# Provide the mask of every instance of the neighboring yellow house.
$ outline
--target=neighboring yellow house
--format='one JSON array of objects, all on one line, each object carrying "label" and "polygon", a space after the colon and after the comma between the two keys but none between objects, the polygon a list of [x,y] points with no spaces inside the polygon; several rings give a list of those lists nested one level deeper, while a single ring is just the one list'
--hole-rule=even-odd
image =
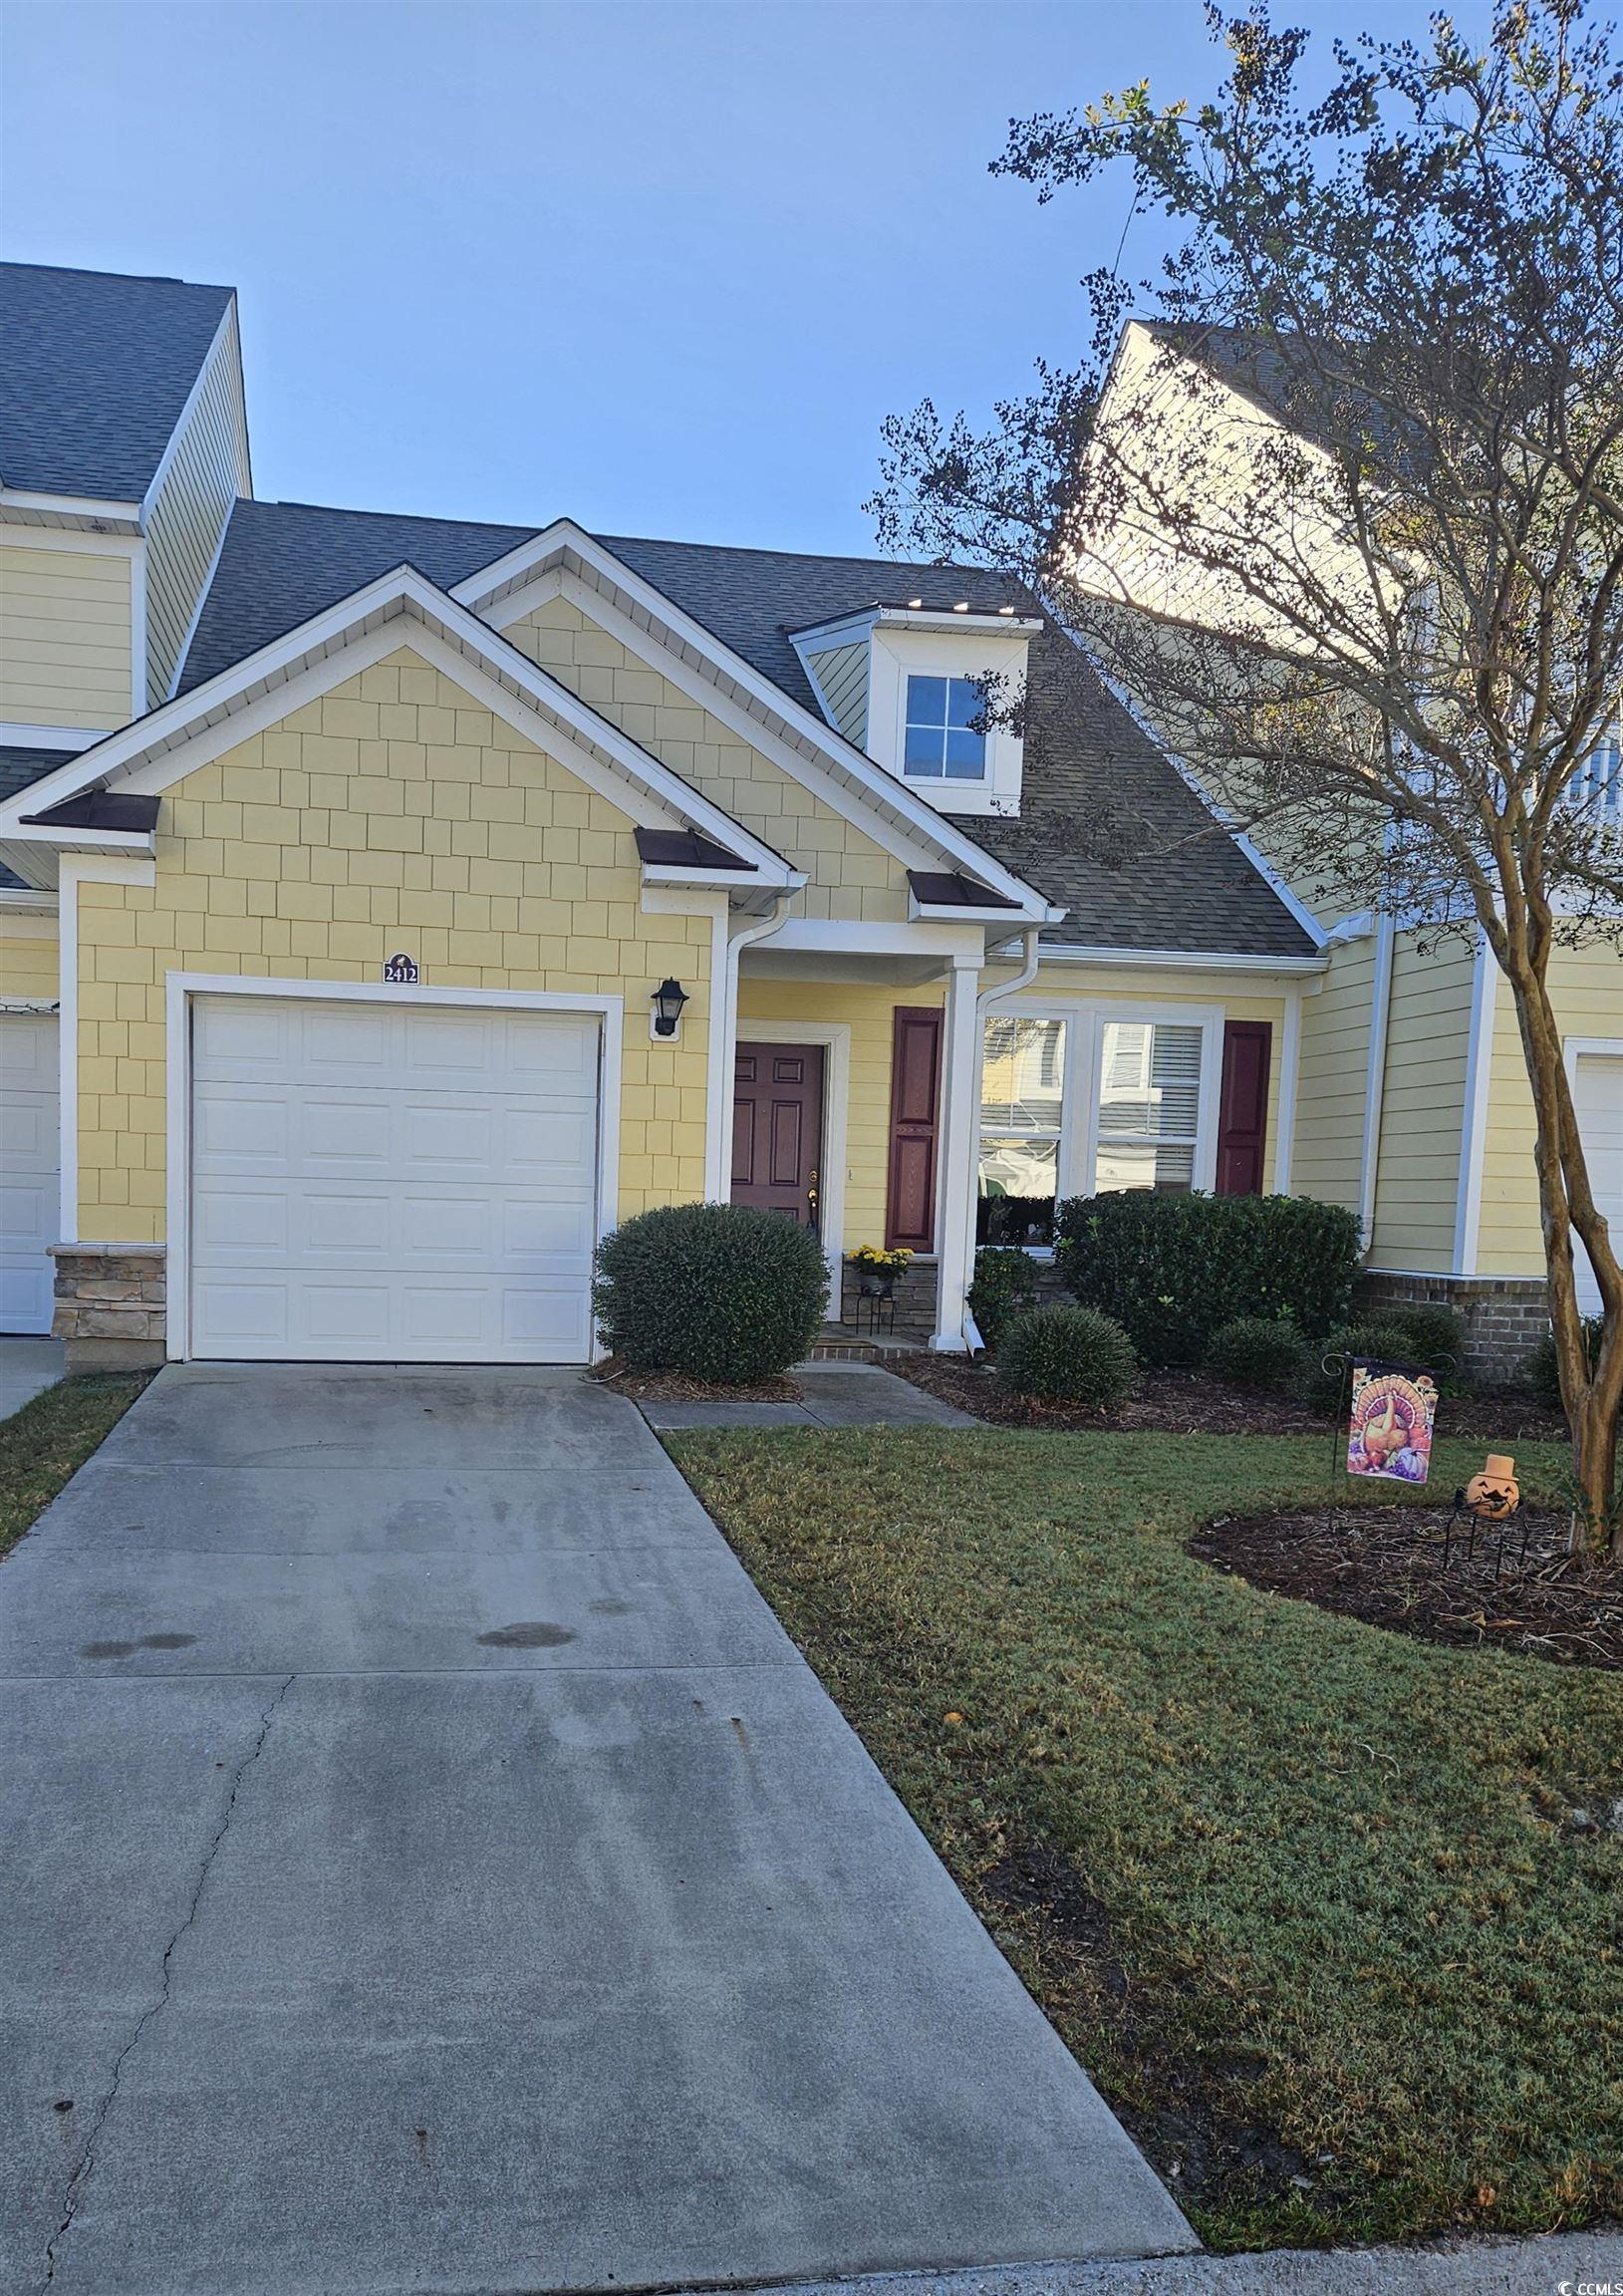
[{"label": "neighboring yellow house", "polygon": [[[1324,967],[1302,1006],[1292,1186],[1356,1210],[1365,1235],[1368,1302],[1444,1299],[1464,1312],[1477,1365],[1511,1369],[1547,1322],[1530,1096],[1511,1000],[1480,930],[1426,951],[1391,919],[1320,912],[1312,920]],[[1286,424],[1265,390],[1267,364],[1221,328],[1181,332],[1130,321],[1119,345],[1104,417],[1126,457],[1159,458],[1163,472],[1091,542],[1074,569],[1083,587],[1118,606],[1159,609],[1189,623],[1229,629],[1270,620],[1251,592],[1239,592],[1185,554],[1151,498],[1200,471],[1206,483],[1230,470],[1242,501],[1251,470],[1274,471]],[[1609,1220],[1623,1225],[1623,959],[1609,947],[1557,951],[1549,975],[1598,1201]],[[1304,562],[1355,613],[1370,579],[1359,558],[1307,515],[1292,539]],[[1616,834],[1623,834],[1615,748],[1592,778]],[[1136,697],[1145,718],[1176,744],[1177,726],[1149,694]],[[1595,1309],[1599,1293],[1579,1248],[1579,1298]],[[1174,432],[1189,445],[1187,461],[1166,452]],[[1320,449],[1298,436],[1295,449],[1311,458]]]},{"label": "neighboring yellow house", "polygon": [[[615,1222],[652,1205],[732,1197],[815,1225],[830,1256],[832,1312],[843,1251],[889,1241],[920,1256],[909,1299],[938,1348],[960,1349],[976,1235],[1044,1246],[1055,1199],[1109,1187],[1301,1190],[1359,1202],[1371,943],[1338,943],[1247,852],[1218,838],[1181,777],[1031,598],[986,572],[594,536],[564,518],[539,531],[256,501],[250,487],[234,300],[227,290],[0,265],[0,313],[32,358],[0,383],[0,1147],[4,1156],[0,1328],[58,1328],[77,1363],[154,1357],[586,1361],[592,1252]],[[1386,1168],[1411,1151],[1431,1065],[1403,1051],[1422,989],[1391,967]],[[1445,1168],[1416,1157],[1412,1199],[1381,1197],[1375,1234],[1424,1267],[1451,1218]],[[1023,737],[977,722],[988,671],[1027,687]],[[1464,1059],[1437,1094],[1453,1124],[1488,1088]],[[1091,833],[1127,805],[1149,829],[1124,852]],[[1450,995],[1481,1002],[1468,965]]]}]

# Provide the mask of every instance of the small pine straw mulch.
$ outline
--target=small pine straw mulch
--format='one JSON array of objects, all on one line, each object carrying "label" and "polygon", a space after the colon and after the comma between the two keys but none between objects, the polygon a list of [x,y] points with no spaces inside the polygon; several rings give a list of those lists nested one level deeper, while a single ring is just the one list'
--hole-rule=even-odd
[{"label": "small pine straw mulch", "polygon": [[747,1383],[707,1382],[677,1371],[637,1369],[612,1356],[596,1365],[587,1375],[593,1382],[608,1385],[635,1400],[662,1401],[699,1400],[802,1401],[802,1388],[790,1378],[778,1376]]},{"label": "small pine straw mulch", "polygon": [[[917,1386],[989,1423],[1055,1432],[1096,1432],[1258,1435],[1323,1434],[1328,1443],[1331,1418],[1300,1398],[1237,1387],[1190,1370],[1141,1370],[1132,1392],[1120,1405],[1099,1409],[1018,1396],[1003,1389],[990,1362],[920,1350],[886,1355],[883,1365]],[[1564,1440],[1564,1420],[1521,1392],[1493,1391],[1445,1397],[1439,1407],[1439,1433],[1483,1442],[1495,1450],[1513,1450],[1518,1443]]]},{"label": "small pine straw mulch", "polygon": [[1188,1553],[1261,1588],[1306,1600],[1325,1610],[1431,1641],[1521,1652],[1565,1665],[1623,1669],[1623,1564],[1572,1553],[1568,1512],[1524,1507],[1500,1535],[1498,1526],[1479,1526],[1475,1541],[1457,1525],[1444,1560],[1451,1506],[1328,1506],[1277,1514],[1217,1518],[1189,1542]]}]

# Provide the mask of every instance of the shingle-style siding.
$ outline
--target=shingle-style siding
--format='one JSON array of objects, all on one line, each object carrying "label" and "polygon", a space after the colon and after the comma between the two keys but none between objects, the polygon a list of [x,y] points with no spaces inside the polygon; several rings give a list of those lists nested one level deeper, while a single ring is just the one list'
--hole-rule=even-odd
[{"label": "shingle-style siding", "polygon": [[131,641],[132,607],[130,556],[120,552],[23,546],[0,541],[0,719],[22,724],[112,730],[126,723],[132,715]]},{"label": "shingle-style siding", "polygon": [[[85,882],[78,893],[80,1234],[86,1242],[161,1242],[164,1233],[166,974],[172,970],[305,980],[377,982],[387,957],[405,948],[432,986],[624,996],[627,1013],[620,1115],[620,1213],[702,1197],[711,918],[644,913],[632,821],[406,649],[182,778],[163,799],[152,887]],[[651,1041],[645,1018],[653,986],[670,973],[691,996],[676,1042]]]},{"label": "shingle-style siding", "polygon": [[231,309],[201,387],[150,507],[147,526],[147,696],[153,708],[168,697],[182,648],[233,503],[249,484],[235,312]]},{"label": "shingle-style siding", "polygon": [[12,489],[138,504],[150,485],[234,292],[230,288],[23,264],[0,264],[0,478]]},{"label": "shingle-style siding", "polygon": [[870,649],[866,639],[807,657],[831,718],[842,734],[857,747],[866,749]]},{"label": "shingle-style siding", "polygon": [[810,918],[902,922],[909,915],[905,868],[831,805],[748,744],[561,596],[549,601],[503,632],[507,641],[551,674],[735,820],[807,872],[809,882],[791,903],[791,914]]}]

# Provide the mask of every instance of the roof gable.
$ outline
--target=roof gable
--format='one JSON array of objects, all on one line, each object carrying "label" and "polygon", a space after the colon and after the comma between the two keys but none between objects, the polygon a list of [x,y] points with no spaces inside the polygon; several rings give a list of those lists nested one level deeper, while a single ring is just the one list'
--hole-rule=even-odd
[{"label": "roof gable", "polygon": [[133,504],[143,499],[235,292],[228,287],[10,263],[0,265],[0,334],[6,346],[0,365],[0,482],[6,489]]}]

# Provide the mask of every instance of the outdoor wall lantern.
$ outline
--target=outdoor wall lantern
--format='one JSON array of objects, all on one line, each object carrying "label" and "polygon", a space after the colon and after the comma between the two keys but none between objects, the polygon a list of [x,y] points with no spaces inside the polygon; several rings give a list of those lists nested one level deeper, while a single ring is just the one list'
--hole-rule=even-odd
[{"label": "outdoor wall lantern", "polygon": [[653,993],[653,1033],[656,1037],[673,1038],[677,1034],[681,1011],[689,996],[676,979],[667,977]]}]

